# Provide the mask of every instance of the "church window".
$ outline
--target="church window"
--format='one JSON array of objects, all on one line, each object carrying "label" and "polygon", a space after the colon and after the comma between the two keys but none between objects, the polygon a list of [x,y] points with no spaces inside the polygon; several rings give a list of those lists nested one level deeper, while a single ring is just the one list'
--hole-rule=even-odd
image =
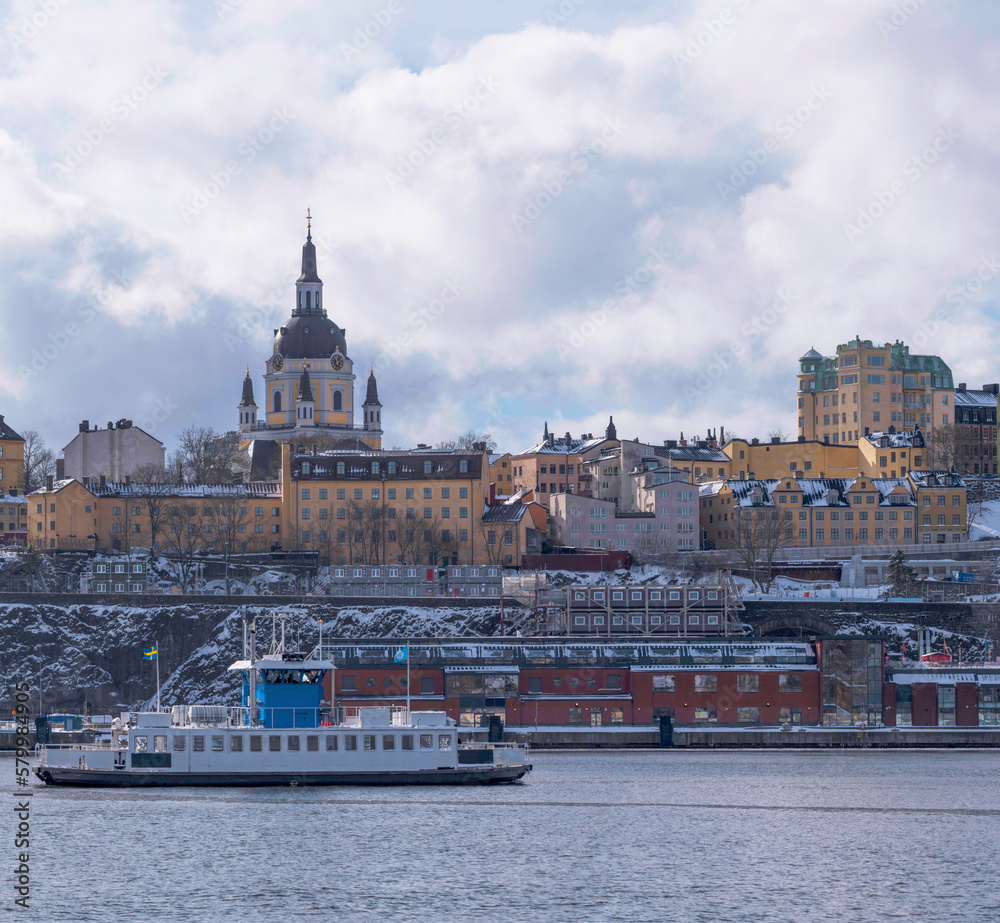
[{"label": "church window", "polygon": [[281,391],[275,391],[274,394],[273,404],[274,412],[281,412],[282,406],[281,395]]},{"label": "church window", "polygon": [[342,411],[342,392],[336,389],[333,394],[333,411]]},{"label": "church window", "polygon": [[312,303],[311,292],[306,292],[306,307],[307,313],[311,311]]}]

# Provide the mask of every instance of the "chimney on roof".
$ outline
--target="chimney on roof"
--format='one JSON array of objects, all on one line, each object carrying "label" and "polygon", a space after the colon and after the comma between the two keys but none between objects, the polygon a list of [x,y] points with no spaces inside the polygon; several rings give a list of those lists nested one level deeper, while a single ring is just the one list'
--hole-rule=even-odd
[{"label": "chimney on roof", "polygon": [[751,445],[755,445],[753,446],[759,445],[759,440],[756,436],[751,439]]},{"label": "chimney on roof", "polygon": [[867,437],[870,435],[870,431],[869,427],[865,427],[864,430],[864,436]]},{"label": "chimney on roof", "polygon": [[125,486],[129,486],[130,484],[130,475],[125,475],[124,478],[124,482]]},{"label": "chimney on roof", "polygon": [[108,422],[107,426],[108,430],[112,430],[114,427],[113,421],[108,421]]},{"label": "chimney on roof", "polygon": [[772,445],[776,445],[781,444],[781,438],[778,436],[772,436],[770,441]]},{"label": "chimney on roof", "polygon": [[677,447],[677,440],[669,439],[663,442],[668,449],[672,449]]},{"label": "chimney on roof", "polygon": [[53,483],[54,479],[52,475],[46,475],[46,490],[50,492],[53,490]]},{"label": "chimney on roof", "polygon": [[800,443],[805,443],[806,439],[804,435],[799,435],[796,440]]},{"label": "chimney on roof", "polygon": [[966,392],[967,390],[967,383],[959,383],[958,388],[959,392]]},{"label": "chimney on roof", "polygon": [[704,449],[708,448],[708,440],[698,440],[696,444],[697,448]]},{"label": "chimney on roof", "polygon": [[895,434],[896,430],[895,425],[890,425],[888,429],[888,433],[891,434]]},{"label": "chimney on roof", "polygon": [[17,494],[18,488],[15,486],[11,486],[9,489],[9,495],[13,497],[15,497],[19,494]]},{"label": "chimney on roof", "polygon": [[83,485],[85,486],[89,486],[90,482],[90,477],[88,476],[83,476],[82,481]]},{"label": "chimney on roof", "polygon": [[315,457],[318,453],[318,445],[317,443],[313,443],[312,448],[312,453]]},{"label": "chimney on roof", "polygon": [[720,444],[725,445],[725,435],[724,426],[719,426],[719,434],[720,432],[719,440]]},{"label": "chimney on roof", "polygon": [[101,474],[99,479],[100,481],[100,485],[103,489],[106,485],[106,478],[105,474]]},{"label": "chimney on roof", "polygon": [[982,390],[992,394],[996,395],[1000,394],[1000,384],[996,383],[990,384],[984,384]]},{"label": "chimney on roof", "polygon": [[56,458],[56,478],[62,480],[65,476],[65,458]]},{"label": "chimney on roof", "polygon": [[83,420],[79,425],[79,433],[85,433],[89,431],[89,420]]},{"label": "chimney on roof", "polygon": [[565,443],[568,447],[570,445],[572,441],[570,432],[568,430],[565,434]]}]

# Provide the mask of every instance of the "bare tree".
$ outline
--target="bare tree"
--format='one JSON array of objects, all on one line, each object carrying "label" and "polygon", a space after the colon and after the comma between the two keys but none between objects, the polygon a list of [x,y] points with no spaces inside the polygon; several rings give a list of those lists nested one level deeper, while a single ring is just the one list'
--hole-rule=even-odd
[{"label": "bare tree", "polygon": [[791,512],[787,510],[781,511],[762,502],[748,507],[737,507],[734,525],[734,553],[754,584],[764,593],[768,592],[773,581],[773,565],[778,549],[784,546],[788,541],[792,518]]},{"label": "bare tree", "polygon": [[241,481],[246,467],[239,445],[239,436],[235,433],[219,434],[209,427],[190,426],[181,433],[179,449],[172,457],[171,464],[177,468],[185,482],[200,484],[224,484]]},{"label": "bare tree", "polygon": [[675,542],[656,534],[638,535],[633,544],[632,554],[634,563],[640,565],[664,566],[674,560],[677,554]]},{"label": "bare tree", "polygon": [[780,425],[778,425],[769,430],[768,435],[769,440],[777,439],[782,442],[788,441],[788,435]]},{"label": "bare tree", "polygon": [[143,507],[139,498],[126,495],[117,498],[112,507],[112,517],[109,527],[109,541],[112,548],[117,552],[124,554],[127,560],[131,561],[136,547],[143,545],[144,532],[141,517]]},{"label": "bare tree", "polygon": [[163,518],[163,528],[164,548],[177,565],[182,585],[182,592],[187,593],[191,578],[195,572],[200,555],[208,546],[204,508],[193,498],[183,498],[173,497],[166,506]]},{"label": "bare tree", "polygon": [[24,433],[23,462],[19,473],[19,477],[25,494],[37,489],[43,485],[47,476],[55,473],[55,457],[53,451],[46,446],[44,441],[38,432],[33,430],[29,430]]},{"label": "bare tree", "polygon": [[132,474],[133,492],[141,500],[149,520],[150,555],[155,557],[162,525],[163,511],[170,495],[174,490],[169,473],[165,469],[154,463],[144,463],[134,469]]},{"label": "bare tree", "polygon": [[971,436],[971,427],[966,425],[948,424],[937,427],[929,433],[925,434],[926,443],[923,455],[923,464],[918,467],[947,471],[954,470],[960,473],[968,473],[972,470],[973,460],[979,461],[980,441]]},{"label": "bare tree", "polygon": [[490,433],[479,433],[473,430],[469,430],[454,439],[440,441],[435,448],[446,451],[460,450],[475,451],[478,444],[484,444],[487,452],[496,451],[497,443]]},{"label": "bare tree", "polygon": [[448,563],[457,552],[458,544],[455,530],[437,515],[430,519],[422,519],[417,524],[418,554],[421,558],[425,557],[428,564],[435,565]]},{"label": "bare tree", "polygon": [[512,524],[505,522],[485,522],[481,516],[476,526],[481,538],[481,544],[488,564],[500,565],[504,563],[505,549],[504,544],[505,532]]},{"label": "bare tree", "polygon": [[233,554],[256,550],[262,536],[256,529],[256,525],[263,522],[263,517],[255,514],[251,499],[243,492],[239,495],[211,498],[204,507],[206,535],[210,535],[216,546],[220,545],[225,558],[225,586],[226,596],[230,595],[231,586],[229,560]]},{"label": "bare tree", "polygon": [[377,564],[382,562],[384,525],[382,515],[383,511],[381,500],[372,499],[365,500],[350,500],[347,507],[347,542],[351,563]]}]

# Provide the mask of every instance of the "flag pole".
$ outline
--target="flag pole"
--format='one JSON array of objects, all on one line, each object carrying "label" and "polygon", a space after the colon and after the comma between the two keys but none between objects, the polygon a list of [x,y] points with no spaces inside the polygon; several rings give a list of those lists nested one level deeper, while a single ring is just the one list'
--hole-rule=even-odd
[{"label": "flag pole", "polygon": [[160,686],[159,669],[158,646],[158,642],[155,642],[154,648],[155,654],[156,670],[157,692],[157,712],[160,713]]},{"label": "flag pole", "polygon": [[412,720],[410,716],[410,668],[409,643],[407,639],[406,651],[407,669],[407,721],[412,723]]}]

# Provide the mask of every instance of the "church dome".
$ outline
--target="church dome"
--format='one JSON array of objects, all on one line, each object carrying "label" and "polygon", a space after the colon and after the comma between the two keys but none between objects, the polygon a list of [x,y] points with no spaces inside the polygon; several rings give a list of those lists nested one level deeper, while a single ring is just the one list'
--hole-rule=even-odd
[{"label": "church dome", "polygon": [[328,358],[338,350],[346,356],[346,339],[343,330],[327,317],[322,314],[301,314],[295,313],[276,333],[274,339],[274,350],[286,358]]}]

